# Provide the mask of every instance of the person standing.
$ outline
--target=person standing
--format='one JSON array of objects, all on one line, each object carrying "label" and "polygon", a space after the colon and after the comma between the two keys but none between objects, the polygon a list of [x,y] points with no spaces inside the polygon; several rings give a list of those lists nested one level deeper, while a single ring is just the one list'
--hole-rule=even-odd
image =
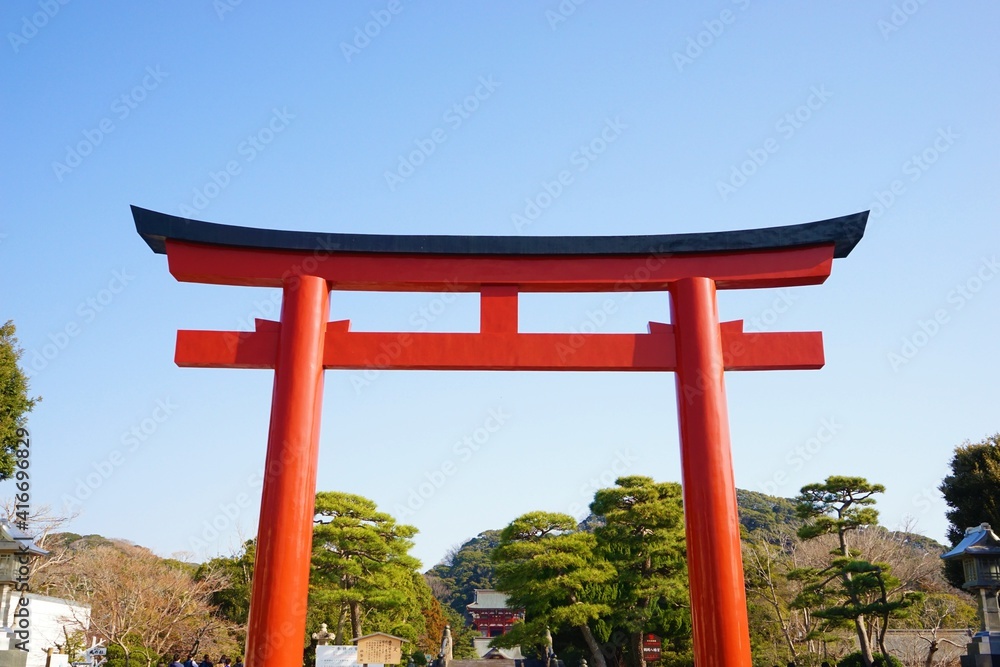
[{"label": "person standing", "polygon": [[199,663],[198,667],[214,667],[214,663],[211,662],[208,654],[205,654],[202,661]]}]

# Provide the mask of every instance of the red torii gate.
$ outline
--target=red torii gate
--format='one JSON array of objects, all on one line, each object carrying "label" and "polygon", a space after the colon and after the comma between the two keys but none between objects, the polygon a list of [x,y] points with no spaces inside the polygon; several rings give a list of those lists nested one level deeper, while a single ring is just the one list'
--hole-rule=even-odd
[{"label": "red torii gate", "polygon": [[[715,290],[820,284],[829,276],[834,258],[846,257],[862,237],[869,212],[800,225],[715,233],[606,237],[487,237],[332,234],[255,229],[188,220],[132,206],[137,230],[154,252],[167,255],[170,273],[180,281],[282,288],[281,322],[257,320],[255,332],[178,331],[175,362],[182,367],[274,368],[275,374],[247,642],[247,667],[301,667],[303,654],[324,369],[363,369],[378,356],[380,368],[434,370],[676,371],[683,490],[695,656],[700,667],[751,667],[751,658],[724,382],[724,370],[817,369],[824,364],[821,332],[743,333],[742,321],[719,323]],[[518,296],[522,292],[608,292],[625,290],[670,292],[671,324],[651,322],[646,334],[518,333]],[[351,332],[348,321],[328,322],[330,290],[479,292],[482,296],[480,333],[389,333]]]}]

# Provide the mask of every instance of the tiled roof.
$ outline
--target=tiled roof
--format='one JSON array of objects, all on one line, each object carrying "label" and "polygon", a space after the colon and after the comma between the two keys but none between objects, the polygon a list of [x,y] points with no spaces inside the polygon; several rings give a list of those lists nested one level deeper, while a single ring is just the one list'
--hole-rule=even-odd
[{"label": "tiled roof", "polygon": [[508,595],[493,590],[476,590],[476,600],[467,606],[468,609],[504,609],[508,608],[507,602]]},{"label": "tiled roof", "polygon": [[962,541],[948,552],[942,555],[942,559],[951,559],[966,555],[1000,555],[1000,538],[993,532],[988,524],[982,524],[981,526],[967,529],[966,535]]},{"label": "tiled roof", "polygon": [[30,537],[24,532],[10,523],[6,518],[0,518],[0,542],[3,542],[4,548],[9,549],[13,547],[12,543],[17,545],[21,550],[37,556],[47,555],[49,552],[39,547],[34,543],[34,539]]}]

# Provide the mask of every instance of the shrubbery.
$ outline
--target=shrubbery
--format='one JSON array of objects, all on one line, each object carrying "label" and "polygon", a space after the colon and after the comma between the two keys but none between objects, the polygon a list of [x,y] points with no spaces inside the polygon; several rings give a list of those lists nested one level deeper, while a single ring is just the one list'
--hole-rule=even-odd
[{"label": "shrubbery", "polygon": [[[861,652],[855,652],[846,656],[837,663],[837,667],[864,667],[864,663]],[[885,656],[879,653],[875,653],[873,667],[903,667],[903,665],[897,658],[890,656]]]}]

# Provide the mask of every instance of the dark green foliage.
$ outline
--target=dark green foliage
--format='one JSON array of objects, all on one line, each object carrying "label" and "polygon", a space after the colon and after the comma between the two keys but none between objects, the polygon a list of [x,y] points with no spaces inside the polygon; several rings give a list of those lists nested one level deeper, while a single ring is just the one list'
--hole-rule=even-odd
[{"label": "dark green foliage", "polygon": [[587,599],[586,591],[608,581],[616,573],[606,561],[593,555],[598,542],[593,534],[577,530],[576,521],[570,515],[545,512],[531,512],[516,519],[500,533],[500,544],[492,554],[496,569],[497,589],[508,593],[510,607],[523,607],[530,623],[537,623],[555,630],[565,627],[580,627],[611,611],[609,605]]},{"label": "dark green foliage", "polygon": [[[880,653],[875,653],[874,658],[873,667],[904,667],[903,662],[892,656],[885,656]],[[854,652],[844,657],[837,663],[837,667],[865,667],[864,659],[860,652]]]},{"label": "dark green foliage", "polygon": [[663,637],[665,650],[687,651],[691,632],[687,578],[687,569],[681,488],[678,483],[658,483],[648,477],[630,476],[617,479],[615,487],[598,491],[590,508],[594,514],[603,517],[605,525],[595,529],[599,554],[608,560],[617,571],[610,627],[623,629],[630,638],[623,655],[630,665],[641,665],[641,635],[646,631]]},{"label": "dark green foliage", "polygon": [[[947,505],[951,508],[946,514],[950,524],[946,535],[954,547],[964,536],[966,528],[988,523],[996,530],[1000,528],[1000,432],[973,444],[967,442],[957,448],[950,463],[951,473],[945,477],[939,488]],[[947,579],[955,586],[961,586],[964,580],[961,564],[957,561],[952,561],[944,565]]]},{"label": "dark green foliage", "polygon": [[[595,554],[597,543],[594,534],[578,530],[576,521],[570,515],[541,512],[531,512],[517,518],[501,532],[499,545],[493,552],[496,574],[497,589],[509,594],[509,606],[525,608],[526,622],[516,624],[515,629],[493,644],[500,646],[544,646],[545,629],[555,632],[565,628],[575,628],[592,648],[597,646],[590,624],[612,613],[602,589],[616,574],[608,562]],[[595,664],[599,664],[600,655],[590,655]]]},{"label": "dark green foliage", "polygon": [[212,572],[221,572],[225,575],[228,585],[212,595],[211,602],[218,610],[219,615],[243,628],[248,620],[249,604],[251,595],[252,577],[255,558],[256,539],[245,541],[238,553],[231,557],[221,557],[215,558],[201,565],[195,575],[196,579],[203,579]]},{"label": "dark green foliage", "polygon": [[427,573],[432,577],[436,577],[441,583],[442,587],[439,591],[432,583],[432,588],[440,601],[454,610],[464,618],[468,618],[466,606],[475,601],[475,589],[491,589],[495,588],[494,573],[494,566],[490,558],[491,553],[499,544],[500,530],[487,530],[466,542]]},{"label": "dark green foliage", "polygon": [[15,326],[12,321],[8,321],[0,327],[0,480],[8,479],[14,474],[19,437],[19,430],[26,425],[27,415],[40,399],[28,397],[28,379],[17,363],[24,352],[18,345]]},{"label": "dark green foliage", "polygon": [[[876,644],[884,647],[884,638],[892,618],[907,614],[909,608],[922,599],[922,593],[902,590],[890,597],[890,592],[898,588],[900,582],[890,574],[890,566],[885,563],[872,563],[858,558],[857,552],[850,549],[848,537],[851,532],[868,527],[877,527],[878,516],[873,495],[884,492],[884,487],[859,477],[830,476],[825,482],[804,486],[797,498],[799,516],[807,521],[798,531],[799,538],[806,540],[829,534],[837,535],[839,547],[832,552],[829,565],[823,569],[805,568],[792,573],[807,585],[793,604],[801,608],[812,608],[814,616],[826,619],[835,626],[848,627],[853,625],[859,638],[863,665],[871,665],[871,647]],[[868,629],[878,620],[878,632],[873,638]]]},{"label": "dark green foliage", "polygon": [[[106,657],[107,661],[103,663],[103,667],[144,667],[147,661],[147,653],[142,647],[137,644],[132,646],[130,656],[126,657],[121,646],[111,643],[106,643],[107,653]],[[155,662],[159,656],[149,653],[148,658]],[[163,661],[165,665],[169,663],[169,659]]]},{"label": "dark green foliage", "polygon": [[796,513],[796,503],[791,499],[773,496],[748,490],[736,489],[740,525],[745,536],[756,533],[776,533],[790,526],[796,529],[801,525],[802,521]]},{"label": "dark green foliage", "polygon": [[[442,605],[442,609],[451,629],[453,644],[453,657],[457,660],[474,659],[478,657],[473,644],[473,638],[479,634],[472,630],[471,626],[467,625],[463,616],[447,605]],[[436,649],[430,652],[433,656],[437,656],[438,650]]]},{"label": "dark green foliage", "polygon": [[338,642],[375,631],[388,632],[415,642],[425,630],[416,588],[427,585],[421,576],[415,574],[420,562],[408,554],[416,528],[396,523],[393,517],[378,510],[374,502],[358,495],[338,492],[319,492],[316,497],[315,513],[318,518],[314,530],[311,587],[311,604],[324,611],[325,621],[338,630]]},{"label": "dark green foliage", "polygon": [[809,539],[824,534],[837,534],[841,536],[841,545],[845,544],[843,537],[849,531],[878,524],[878,512],[872,506],[876,501],[872,496],[876,493],[884,493],[885,487],[879,484],[870,484],[862,477],[829,476],[825,482],[812,484],[802,487],[800,495],[796,499],[796,511],[799,517],[808,522],[799,529],[798,534],[801,539]]},{"label": "dark green foliage", "polygon": [[113,546],[113,542],[105,537],[95,534],[82,536],[78,534],[70,532],[51,533],[47,538],[46,544],[50,547],[68,547],[76,549],[100,546]]}]

